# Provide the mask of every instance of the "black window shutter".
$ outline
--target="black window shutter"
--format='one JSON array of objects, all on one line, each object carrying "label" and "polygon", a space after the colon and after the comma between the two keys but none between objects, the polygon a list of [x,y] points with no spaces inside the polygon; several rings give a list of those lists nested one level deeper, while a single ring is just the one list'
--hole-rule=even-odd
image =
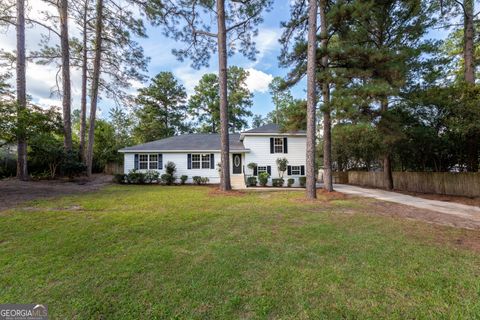
[{"label": "black window shutter", "polygon": [[211,169],[215,169],[215,164],[214,155],[213,152],[210,156],[210,165]]},{"label": "black window shutter", "polygon": [[288,153],[287,138],[285,137],[283,138],[284,146],[284,153]]},{"label": "black window shutter", "polygon": [[162,154],[158,154],[158,170],[162,170],[163,168],[163,156]]},{"label": "black window shutter", "polygon": [[253,175],[256,176],[258,175],[258,171],[256,165],[253,170]]},{"label": "black window shutter", "polygon": [[289,175],[291,175],[291,167],[289,164],[287,167],[287,175],[291,176]]},{"label": "black window shutter", "polygon": [[267,166],[267,172],[271,177],[271,166]]},{"label": "black window shutter", "polygon": [[270,153],[273,154],[274,152],[274,138],[270,138]]},{"label": "black window shutter", "polygon": [[301,168],[301,175],[304,176],[305,174],[305,166],[302,165]]},{"label": "black window shutter", "polygon": [[192,156],[191,154],[187,154],[187,168],[190,169],[192,168],[192,164],[191,157],[192,159],[191,155]]},{"label": "black window shutter", "polygon": [[139,166],[139,156],[140,155],[136,154],[134,156],[134,169],[137,170],[138,170]]}]

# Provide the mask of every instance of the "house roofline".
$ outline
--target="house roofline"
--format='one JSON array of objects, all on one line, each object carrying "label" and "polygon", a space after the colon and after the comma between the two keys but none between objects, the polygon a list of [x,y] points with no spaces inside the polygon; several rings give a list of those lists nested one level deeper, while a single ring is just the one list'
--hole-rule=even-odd
[{"label": "house roofline", "polygon": [[240,141],[244,141],[242,140],[246,137],[244,136],[306,136],[306,133],[284,132],[286,133],[250,133],[246,132],[240,134]]},{"label": "house roofline", "polygon": [[[135,149],[127,150],[121,149],[117,151],[120,153],[153,153],[151,152],[160,153],[213,153],[211,152],[219,153],[222,151],[220,150],[133,150]],[[244,149],[240,150],[230,149],[230,153],[249,153],[251,149]]]}]

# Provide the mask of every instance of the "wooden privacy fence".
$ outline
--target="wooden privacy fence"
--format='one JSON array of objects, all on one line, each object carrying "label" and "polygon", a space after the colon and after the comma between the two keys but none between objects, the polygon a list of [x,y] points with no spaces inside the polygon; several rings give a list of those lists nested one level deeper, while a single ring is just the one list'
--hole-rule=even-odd
[{"label": "wooden privacy fence", "polygon": [[[394,188],[398,190],[423,193],[428,193],[474,197],[480,197],[480,173],[461,173],[439,172],[393,172]],[[380,188],[385,188],[382,172],[372,172],[350,171],[348,174],[348,183],[354,185],[373,187]]]},{"label": "wooden privacy fence", "polygon": [[123,164],[115,163],[117,162],[110,162],[106,164],[104,169],[104,173],[112,175],[115,174],[122,174],[124,171]]}]

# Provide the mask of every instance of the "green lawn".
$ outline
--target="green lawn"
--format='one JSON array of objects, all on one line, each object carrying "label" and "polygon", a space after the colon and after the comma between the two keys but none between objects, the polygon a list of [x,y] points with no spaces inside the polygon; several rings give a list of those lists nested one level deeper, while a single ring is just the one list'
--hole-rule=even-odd
[{"label": "green lawn", "polygon": [[464,249],[455,248],[446,241],[435,241],[435,232],[441,229],[444,238],[454,237],[458,230],[437,227],[424,223],[369,214],[368,204],[354,199],[303,203],[301,192],[254,193],[231,196],[214,195],[209,187],[111,186],[99,192],[30,203],[23,209],[0,212],[0,303],[46,303],[52,319],[152,319],[159,318],[204,319],[291,319],[348,318],[352,319],[405,318],[480,318],[480,254]]}]

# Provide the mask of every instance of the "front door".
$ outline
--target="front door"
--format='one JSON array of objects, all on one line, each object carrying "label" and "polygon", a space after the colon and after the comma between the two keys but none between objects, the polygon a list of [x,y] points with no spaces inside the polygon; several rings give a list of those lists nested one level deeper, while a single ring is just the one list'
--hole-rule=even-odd
[{"label": "front door", "polygon": [[241,174],[242,172],[242,155],[240,154],[232,154],[233,162],[233,174]]}]

